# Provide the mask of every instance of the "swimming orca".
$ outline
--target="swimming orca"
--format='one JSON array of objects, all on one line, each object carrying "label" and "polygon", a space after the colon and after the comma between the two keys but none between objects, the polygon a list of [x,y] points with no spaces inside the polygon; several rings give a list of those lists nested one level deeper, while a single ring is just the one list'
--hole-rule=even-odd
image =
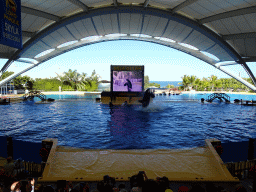
[{"label": "swimming orca", "polygon": [[132,88],[132,84],[130,80],[128,79],[126,79],[127,82],[123,85],[126,86],[127,86],[128,90],[128,92],[130,92]]},{"label": "swimming orca", "polygon": [[144,93],[143,99],[138,101],[141,103],[142,103],[142,107],[147,107],[149,105],[150,101],[150,99],[155,97],[154,93],[151,92],[150,89],[147,89]]}]

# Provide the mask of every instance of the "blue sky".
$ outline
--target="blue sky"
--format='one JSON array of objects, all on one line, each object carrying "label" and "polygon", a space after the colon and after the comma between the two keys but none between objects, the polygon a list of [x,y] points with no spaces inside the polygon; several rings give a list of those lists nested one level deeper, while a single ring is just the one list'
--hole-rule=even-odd
[{"label": "blue sky", "polygon": [[[33,78],[38,78],[55,77],[57,73],[61,73],[67,71],[70,69],[75,70],[76,68],[78,72],[84,72],[90,75],[94,69],[102,78],[102,80],[110,80],[110,65],[145,65],[145,75],[149,75],[150,81],[181,81],[181,77],[184,75],[195,75],[200,78],[215,75],[221,78],[227,78],[227,75],[204,62],[183,52],[164,46],[148,42],[128,40],[123,41],[113,41],[98,43],[80,48],[74,50],[56,57],[23,74],[23,75],[27,75]],[[17,72],[29,66],[29,64],[18,62],[14,62],[14,64],[7,70]],[[6,61],[2,59],[0,63],[1,68]]]}]

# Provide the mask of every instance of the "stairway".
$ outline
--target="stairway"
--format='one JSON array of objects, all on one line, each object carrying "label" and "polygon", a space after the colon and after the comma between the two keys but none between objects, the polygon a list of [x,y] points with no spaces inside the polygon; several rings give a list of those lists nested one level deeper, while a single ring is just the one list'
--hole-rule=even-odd
[{"label": "stairway", "polygon": [[214,93],[210,95],[209,94],[207,101],[207,102],[211,102],[215,99],[218,98],[220,100],[224,99],[227,103],[230,103],[230,98],[227,94],[223,93]]}]

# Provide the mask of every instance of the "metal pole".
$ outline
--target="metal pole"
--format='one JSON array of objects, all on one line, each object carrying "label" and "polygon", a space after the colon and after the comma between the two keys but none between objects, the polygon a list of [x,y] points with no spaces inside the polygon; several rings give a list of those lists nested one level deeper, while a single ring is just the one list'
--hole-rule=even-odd
[{"label": "metal pole", "polygon": [[10,157],[10,155],[13,159],[13,144],[12,137],[7,137],[7,156]]},{"label": "metal pole", "polygon": [[253,160],[254,158],[254,142],[255,140],[251,138],[249,138],[248,154],[248,160]]}]

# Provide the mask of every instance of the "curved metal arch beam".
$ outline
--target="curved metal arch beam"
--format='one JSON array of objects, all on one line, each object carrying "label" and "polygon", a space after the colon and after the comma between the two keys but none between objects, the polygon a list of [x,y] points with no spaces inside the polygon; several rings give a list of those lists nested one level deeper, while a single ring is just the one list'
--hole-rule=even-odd
[{"label": "curved metal arch beam", "polygon": [[55,15],[50,14],[42,11],[27,7],[23,6],[21,6],[21,12],[24,13],[36,16],[45,18],[51,20],[55,21],[59,21],[60,19],[61,18]]},{"label": "curved metal arch beam", "polygon": [[248,7],[239,9],[226,12],[218,14],[204,18],[198,21],[202,23],[207,23],[222,19],[226,19],[226,18],[238,16],[243,15],[254,13],[256,13],[256,6],[251,6],[253,7]]},{"label": "curved metal arch beam", "polygon": [[134,13],[147,14],[161,17],[181,23],[194,29],[203,34],[210,39],[220,46],[237,62],[243,65],[246,71],[252,79],[255,85],[256,81],[254,75],[241,57],[228,43],[224,41],[222,37],[212,31],[208,28],[198,22],[195,21],[176,13],[171,13],[168,11],[149,7],[148,6],[146,10],[143,6],[112,6],[108,7],[100,8],[92,10],[88,13],[84,12],[77,14],[61,20],[53,24],[47,28],[38,33],[23,45],[23,50],[19,50],[15,52],[13,56],[9,59],[1,70],[2,73],[9,67],[12,61],[17,59],[27,50],[34,44],[39,41],[50,33],[66,25],[77,21],[82,19],[100,15],[110,14],[117,13],[115,14],[122,13]]},{"label": "curved metal arch beam", "polygon": [[39,65],[39,63],[37,64],[33,64],[35,65],[30,66],[27,68],[17,73],[13,74],[10,76],[1,81],[0,82],[0,86],[1,86],[7,83],[13,79],[26,72]]},{"label": "curved metal arch beam", "polygon": [[174,12],[176,12],[194,3],[198,1],[199,0],[187,0],[182,3],[178,5],[171,10]]},{"label": "curved metal arch beam", "polygon": [[60,55],[78,48],[84,47],[85,46],[103,42],[113,41],[124,40],[131,40],[148,42],[157,44],[162,45],[167,47],[172,48],[190,55],[199,59],[215,67],[217,67],[215,65],[217,62],[206,56],[199,51],[196,51],[182,46],[176,43],[173,43],[171,44],[167,42],[151,38],[134,37],[130,37],[128,36],[126,37],[107,38],[103,38],[99,40],[95,41],[87,42],[79,44],[78,42],[78,45],[74,44],[65,48],[60,49],[56,49],[55,52],[50,53],[47,55],[42,57],[42,59],[38,59],[39,62],[42,63]]},{"label": "curved metal arch beam", "polygon": [[228,71],[222,68],[222,65],[217,63],[200,52],[198,51],[191,50],[175,43],[173,43],[173,45],[159,40],[151,39],[143,38],[145,39],[139,38],[134,38],[120,37],[122,38],[110,39],[106,39],[98,41],[91,42],[72,47],[71,45],[70,48],[60,51],[56,54],[51,55],[42,60],[38,63],[31,66],[30,66],[22,71],[12,75],[0,82],[0,86],[5,84],[9,81],[22,74],[41,64],[58,56],[65,53],[78,48],[94,44],[108,41],[127,40],[134,40],[148,42],[158,44],[181,51],[197,58],[220,70],[221,71],[234,78],[243,84],[251,89],[256,92],[256,87],[252,85],[240,77],[235,75]]}]

